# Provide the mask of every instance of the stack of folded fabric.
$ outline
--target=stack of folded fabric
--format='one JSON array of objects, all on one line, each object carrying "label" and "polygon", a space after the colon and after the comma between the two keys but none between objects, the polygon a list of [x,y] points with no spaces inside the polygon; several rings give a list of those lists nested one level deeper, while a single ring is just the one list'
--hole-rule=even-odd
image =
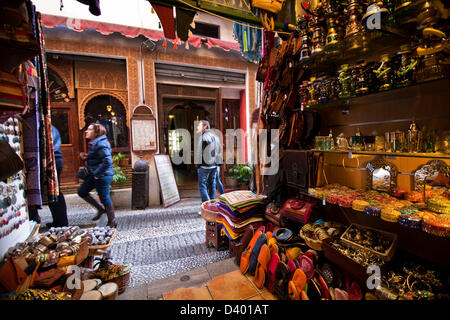
[{"label": "stack of folded fabric", "polygon": [[230,240],[235,242],[240,240],[244,233],[247,226],[252,223],[255,228],[264,223],[265,206],[266,196],[256,194],[247,190],[240,190],[223,194],[218,197],[218,214],[216,221],[221,228]]}]

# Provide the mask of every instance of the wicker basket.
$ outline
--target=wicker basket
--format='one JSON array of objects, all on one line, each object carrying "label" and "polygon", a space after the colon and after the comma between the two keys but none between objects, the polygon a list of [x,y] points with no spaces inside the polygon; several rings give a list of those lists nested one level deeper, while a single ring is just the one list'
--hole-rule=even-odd
[{"label": "wicker basket", "polygon": [[216,222],[217,212],[206,209],[206,206],[210,204],[212,204],[218,201],[217,199],[213,199],[213,200],[206,201],[202,203],[201,208],[201,214],[202,218],[208,222]]},{"label": "wicker basket", "polygon": [[120,276],[106,281],[107,282],[114,282],[118,285],[119,289],[118,290],[118,294],[121,294],[126,291],[126,289],[130,281],[130,276],[131,272],[129,272],[125,274]]},{"label": "wicker basket", "polygon": [[109,243],[104,245],[100,245],[88,246],[89,252],[89,256],[99,255],[98,250],[103,250],[111,246],[113,242],[115,236],[117,232],[117,229],[114,229],[113,233],[111,236]]},{"label": "wicker basket", "polygon": [[311,225],[307,224],[300,230],[299,236],[304,239],[307,246],[313,249],[318,251],[322,251],[322,240],[316,239],[314,239],[307,237],[305,232],[308,227],[310,228],[310,226]]}]

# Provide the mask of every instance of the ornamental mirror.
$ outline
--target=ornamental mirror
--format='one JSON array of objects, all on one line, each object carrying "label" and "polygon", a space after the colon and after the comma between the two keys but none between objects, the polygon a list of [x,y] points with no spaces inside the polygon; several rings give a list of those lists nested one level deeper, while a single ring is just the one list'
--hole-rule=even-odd
[{"label": "ornamental mirror", "polygon": [[373,190],[388,192],[395,188],[397,184],[397,175],[398,171],[395,165],[382,159],[377,159],[367,163],[366,168],[368,171],[367,188]]},{"label": "ornamental mirror", "polygon": [[414,178],[414,189],[417,191],[422,191],[425,185],[436,186],[440,186],[449,187],[450,170],[448,165],[444,161],[440,160],[433,160],[418,168],[414,173],[413,180]]}]

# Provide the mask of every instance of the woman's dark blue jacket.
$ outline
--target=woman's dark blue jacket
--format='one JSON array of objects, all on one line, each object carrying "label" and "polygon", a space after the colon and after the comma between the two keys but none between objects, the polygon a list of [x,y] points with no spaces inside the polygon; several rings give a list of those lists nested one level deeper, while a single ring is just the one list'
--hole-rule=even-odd
[{"label": "woman's dark blue jacket", "polygon": [[94,177],[99,178],[105,176],[109,176],[114,174],[113,168],[112,155],[111,145],[107,139],[106,135],[102,135],[93,140],[88,154],[87,161],[87,167],[89,171],[93,173]]}]

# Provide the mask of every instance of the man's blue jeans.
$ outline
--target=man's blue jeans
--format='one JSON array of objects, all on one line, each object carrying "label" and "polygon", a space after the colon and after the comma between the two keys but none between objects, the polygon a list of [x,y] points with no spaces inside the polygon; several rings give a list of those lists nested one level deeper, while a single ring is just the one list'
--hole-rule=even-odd
[{"label": "man's blue jeans", "polygon": [[199,167],[197,170],[198,176],[198,183],[199,191],[201,196],[202,202],[208,201],[216,198],[216,175],[217,169],[216,167],[208,168]]},{"label": "man's blue jeans", "polygon": [[87,196],[89,192],[95,188],[97,192],[101,202],[105,206],[112,205],[112,202],[110,198],[110,187],[112,180],[113,176],[104,176],[94,180],[94,175],[90,175],[83,183],[78,190],[78,195],[83,198]]},{"label": "man's blue jeans", "polygon": [[223,194],[224,192],[224,188],[222,183],[220,179],[220,166],[217,166],[216,181],[216,185],[219,192],[219,194]]}]

